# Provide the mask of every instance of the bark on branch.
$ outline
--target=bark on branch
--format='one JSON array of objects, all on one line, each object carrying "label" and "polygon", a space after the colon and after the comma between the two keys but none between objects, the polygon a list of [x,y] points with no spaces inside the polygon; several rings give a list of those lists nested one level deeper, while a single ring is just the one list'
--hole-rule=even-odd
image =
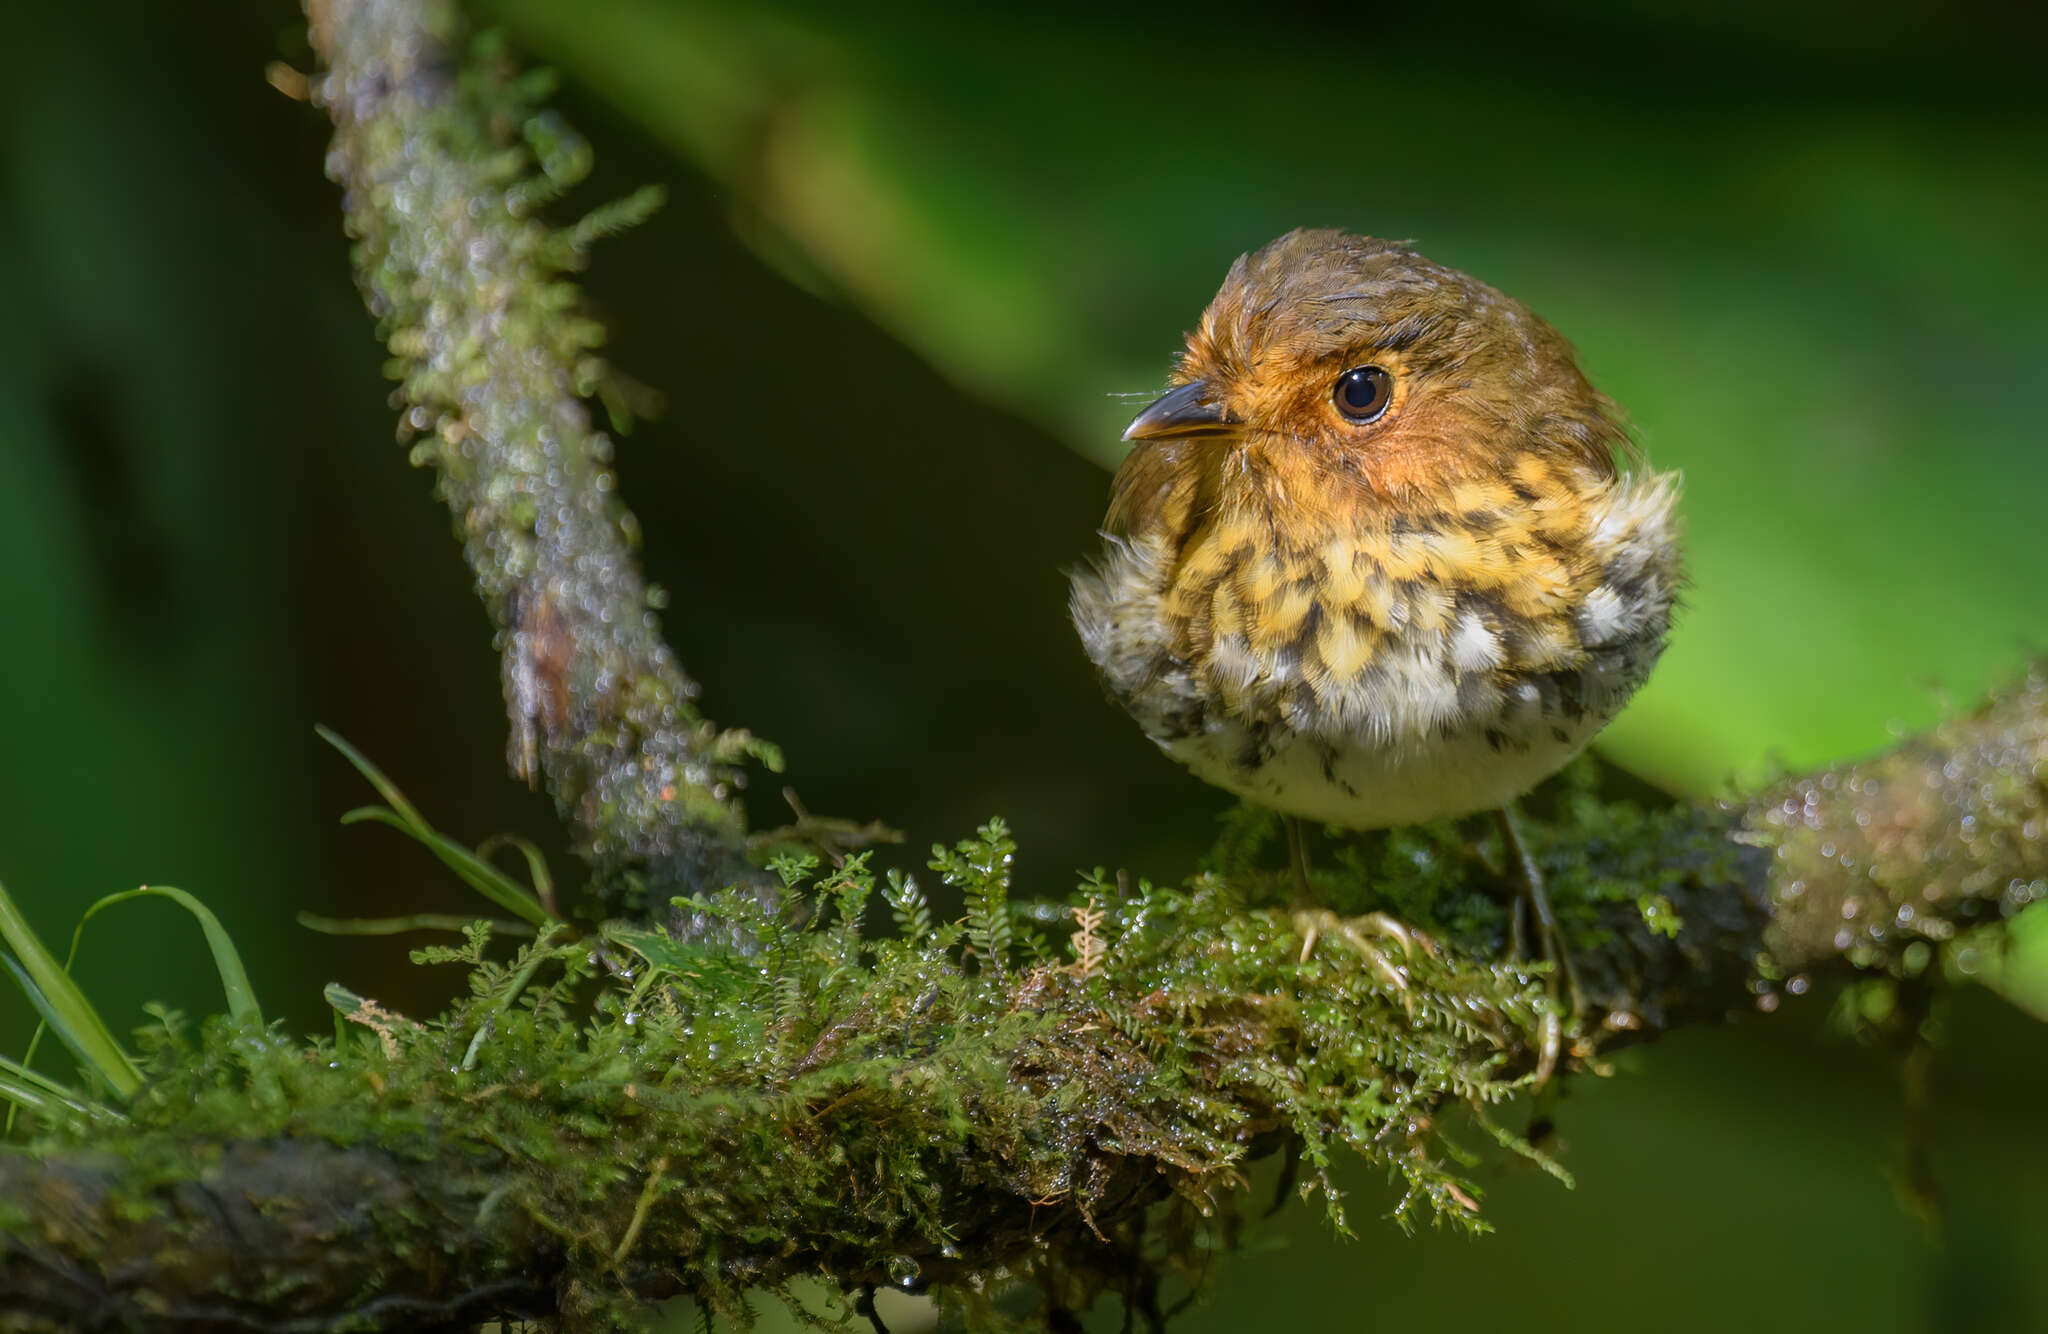
[{"label": "bark on branch", "polygon": [[327,168],[341,186],[359,285],[389,344],[415,461],[432,466],[498,636],[513,770],[528,782],[545,781],[596,867],[599,893],[617,908],[630,881],[666,895],[743,876],[734,764],[752,745],[744,733],[719,733],[694,712],[695,688],[658,632],[656,602],[633,557],[633,521],[616,494],[606,437],[593,426],[585,399],[602,385],[601,329],[578,310],[575,288],[561,276],[579,265],[585,244],[621,219],[603,212],[568,230],[546,227],[534,213],[587,169],[588,149],[565,127],[520,105],[518,90],[467,51],[456,7],[442,0],[309,0],[311,41],[323,67],[312,89],[336,127]]}]

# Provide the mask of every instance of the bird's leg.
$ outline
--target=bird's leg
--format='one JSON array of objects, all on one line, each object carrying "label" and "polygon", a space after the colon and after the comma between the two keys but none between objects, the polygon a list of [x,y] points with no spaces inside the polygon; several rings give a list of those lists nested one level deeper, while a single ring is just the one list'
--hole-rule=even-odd
[{"label": "bird's leg", "polygon": [[1418,947],[1433,953],[1430,942],[1382,911],[1346,919],[1317,904],[1309,883],[1305,829],[1297,816],[1282,815],[1287,833],[1294,886],[1291,914],[1303,940],[1300,961],[1306,964],[1319,940],[1325,933],[1342,940],[1397,990],[1406,991],[1409,984],[1404,972],[1394,966],[1367,936],[1378,936],[1398,940],[1406,957]]},{"label": "bird's leg", "polygon": [[1325,927],[1336,922],[1335,914],[1317,906],[1311,889],[1308,874],[1305,831],[1299,818],[1293,815],[1283,814],[1282,819],[1288,846],[1293,887],[1290,909],[1294,922],[1303,939],[1300,961],[1306,963]]},{"label": "bird's leg", "polygon": [[1522,883],[1523,894],[1536,925],[1535,931],[1543,956],[1553,964],[1552,995],[1556,995],[1557,979],[1561,975],[1568,990],[1573,1017],[1583,1013],[1584,1003],[1576,971],[1545,890],[1542,874],[1524,840],[1511,805],[1504,805],[1495,812],[1507,857],[1514,863]]},{"label": "bird's leg", "polygon": [[1298,913],[1314,907],[1315,901],[1309,884],[1306,850],[1306,836],[1300,819],[1292,815],[1282,815],[1288,844],[1293,882],[1292,908]]}]

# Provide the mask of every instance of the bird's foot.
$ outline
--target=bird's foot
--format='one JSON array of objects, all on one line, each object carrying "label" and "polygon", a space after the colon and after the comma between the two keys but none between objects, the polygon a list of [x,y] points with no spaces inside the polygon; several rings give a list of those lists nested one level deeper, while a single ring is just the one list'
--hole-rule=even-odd
[{"label": "bird's foot", "polygon": [[1325,937],[1342,942],[1395,989],[1406,993],[1410,984],[1405,968],[1394,964],[1374,939],[1391,940],[1399,944],[1404,963],[1420,952],[1435,958],[1438,952],[1435,942],[1382,911],[1346,918],[1323,908],[1296,908],[1292,914],[1293,922],[1303,941],[1299,961],[1307,963],[1319,941]]}]

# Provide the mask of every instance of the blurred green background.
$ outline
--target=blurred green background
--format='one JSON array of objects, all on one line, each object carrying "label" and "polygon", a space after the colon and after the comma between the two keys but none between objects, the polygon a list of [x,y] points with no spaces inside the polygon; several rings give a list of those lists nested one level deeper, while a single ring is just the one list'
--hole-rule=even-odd
[{"label": "blurred green background", "polygon": [[[567,80],[559,103],[601,155],[585,206],[651,179],[673,192],[665,213],[602,251],[588,284],[621,366],[669,400],[618,452],[676,644],[716,716],[782,741],[809,809],[890,820],[917,849],[1000,811],[1019,829],[1025,890],[1063,893],[1080,865],[1178,876],[1208,843],[1222,797],[1170,767],[1099,694],[1064,623],[1064,570],[1089,554],[1130,393],[1152,389],[1233,256],[1299,224],[1400,236],[1528,301],[1576,341],[1595,380],[1627,406],[1655,463],[1685,470],[1695,588],[1668,658],[1604,746],[1620,762],[1686,791],[1868,750],[1976,695],[2044,647],[2042,352],[2048,348],[2048,107],[2037,91],[2043,19],[2021,8],[1576,5],[1551,11],[1057,6],[968,17],[959,7],[493,0],[486,13]],[[269,60],[307,61],[295,11],[242,0],[183,8],[116,0],[14,14],[0,99],[0,876],[53,941],[94,897],[148,880],[204,896],[238,936],[269,1012],[321,1027],[320,982],[431,1010],[446,980],[406,966],[399,943],[312,937],[292,917],[473,908],[426,856],[387,830],[333,825],[364,793],[312,724],[346,734],[458,837],[553,831],[548,803],[506,779],[494,654],[428,476],[404,466],[372,333],[351,286],[319,116],[264,85]],[[1898,1106],[1890,1060],[1823,1035],[1817,1011],[1671,1039],[1629,1057],[1627,1078],[1576,1085],[1562,1112],[1576,1193],[1519,1173],[1494,1182],[1495,1238],[1404,1240],[1372,1224],[1376,1183],[1358,1182],[1363,1240],[1339,1249],[1304,1209],[1257,1230],[1183,1329],[1424,1323],[1445,1328],[2019,1330],[2048,1328],[2048,1166],[2038,1144],[2048,1035],[1999,1000],[1959,997],[1936,1082],[1947,1243],[1936,1246],[1891,1198]],[[193,926],[168,904],[137,903],[92,924],[80,971],[114,1017],[154,997],[197,1011],[218,1003]],[[20,1051],[25,1007],[0,994],[0,1050]],[[773,780],[749,795],[760,820],[785,810]]]}]

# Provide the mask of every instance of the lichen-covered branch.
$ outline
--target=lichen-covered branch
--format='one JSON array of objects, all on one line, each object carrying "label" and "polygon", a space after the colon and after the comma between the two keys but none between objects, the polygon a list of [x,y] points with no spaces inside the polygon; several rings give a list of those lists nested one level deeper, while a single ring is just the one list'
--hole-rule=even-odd
[{"label": "lichen-covered branch", "polygon": [[[1913,976],[1931,967],[1937,947],[1966,944],[1974,928],[2003,921],[2048,893],[2048,663],[2038,661],[2020,684],[1965,716],[1867,761],[1835,767],[1784,783],[1754,800],[1747,820],[1758,843],[1776,850],[1774,911],[1766,939],[1769,965],[1784,974],[1834,966],[1845,958],[1860,968]],[[1974,965],[1970,950],[1951,950],[1965,973]]]},{"label": "lichen-covered branch", "polygon": [[[639,1298],[682,1293],[729,1311],[746,1291],[822,1275],[846,1285],[932,1284],[972,1310],[1004,1276],[1037,1282],[1048,1318],[1114,1290],[1144,1311],[1161,1275],[1197,1262],[1253,1158],[1296,1145],[1306,1186],[1338,1204],[1326,1168],[1340,1151],[1383,1165],[1405,1187],[1396,1215],[1483,1223],[1479,1190],[1460,1176],[1442,1136],[1478,1131],[1535,1157],[1493,1110],[1521,1089],[1596,1066],[1599,1053],[1683,1025],[1781,1005],[1772,980],[1891,979],[1940,986],[2004,919],[2048,888],[2048,676],[2039,672],[1980,710],[1871,760],[1802,777],[1743,805],[1651,808],[1598,796],[1585,772],[1548,796],[1556,815],[1530,823],[1594,1009],[1574,1026],[1539,970],[1501,960],[1507,883],[1496,851],[1445,825],[1342,844],[1317,889],[1353,907],[1392,906],[1429,936],[1408,943],[1326,922],[1310,948],[1254,819],[1235,830],[1216,867],[1181,888],[1091,882],[1077,892],[1068,947],[1029,938],[1045,914],[1003,902],[1013,848],[998,825],[932,861],[971,904],[963,922],[937,926],[914,882],[872,877],[859,857],[829,873],[786,862],[783,906],[731,894],[698,905],[742,942],[690,943],[622,924],[593,939],[546,938],[494,963],[486,934],[420,958],[470,967],[472,998],[427,1024],[348,1002],[355,1039],[299,1046],[216,1022],[199,1035],[164,1033],[150,1088],[118,1127],[52,1123],[31,1154],[0,1162],[0,1328],[365,1329],[451,1326],[496,1315],[599,1321]],[[874,895],[887,900],[898,934],[872,940]],[[594,953],[622,965],[593,978]]]},{"label": "lichen-covered branch", "polygon": [[588,170],[589,150],[564,124],[525,105],[521,87],[483,58],[471,59],[455,6],[446,0],[309,0],[312,42],[324,68],[311,87],[336,127],[328,171],[341,184],[359,284],[390,348],[415,461],[432,466],[498,635],[514,772],[548,785],[599,871],[594,888],[615,908],[634,886],[664,891],[725,883],[739,872],[740,815],[732,799],[733,762],[755,748],[743,733],[718,733],[694,713],[694,689],[658,633],[655,597],[634,561],[632,520],[615,493],[607,440],[593,425],[584,399],[604,387],[600,327],[579,310],[570,272],[591,240],[652,206],[643,195],[562,230],[543,225],[536,211]]}]

